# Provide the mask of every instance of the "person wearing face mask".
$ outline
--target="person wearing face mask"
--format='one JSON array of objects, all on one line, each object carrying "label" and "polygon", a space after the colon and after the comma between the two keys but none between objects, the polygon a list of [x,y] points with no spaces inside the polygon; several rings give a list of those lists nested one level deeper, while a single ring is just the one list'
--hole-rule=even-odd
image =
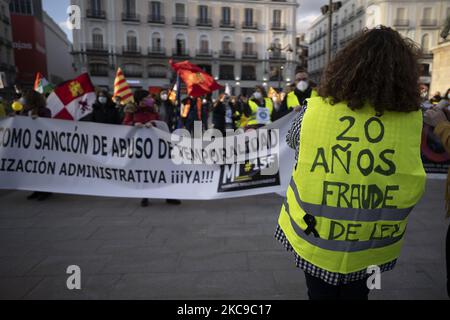
[{"label": "person wearing face mask", "polygon": [[280,118],[284,116],[293,111],[299,112],[304,105],[307,99],[311,98],[313,90],[313,86],[309,80],[309,75],[305,72],[301,72],[296,75],[295,85],[295,89],[289,93],[287,95],[281,104],[278,112],[276,118]]},{"label": "person wearing face mask", "polygon": [[214,129],[220,130],[223,136],[227,135],[226,134],[226,130],[237,130],[236,124],[240,119],[240,115],[237,109],[236,100],[232,101],[231,97],[227,94],[222,94],[218,100],[214,103],[213,108],[213,123]]},{"label": "person wearing face mask", "polygon": [[99,91],[97,97],[96,101],[93,105],[93,112],[83,119],[83,121],[88,121],[97,123],[110,124],[120,124],[121,122],[119,111],[113,101],[109,94],[105,91]]},{"label": "person wearing face mask", "polygon": [[244,113],[249,119],[246,129],[255,129],[260,128],[267,125],[271,123],[274,111],[274,108],[272,99],[267,97],[267,94],[263,86],[257,86],[252,98],[246,102],[244,109]]}]

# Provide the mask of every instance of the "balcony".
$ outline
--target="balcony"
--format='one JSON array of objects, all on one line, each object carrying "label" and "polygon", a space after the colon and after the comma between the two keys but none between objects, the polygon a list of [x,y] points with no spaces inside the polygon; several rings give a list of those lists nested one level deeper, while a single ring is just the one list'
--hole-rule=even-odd
[{"label": "balcony", "polygon": [[148,50],[148,55],[151,56],[157,56],[164,57],[166,55],[166,51],[165,48],[161,47],[149,47]]},{"label": "balcony", "polygon": [[285,53],[278,51],[272,51],[271,53],[270,51],[269,58],[272,60],[286,60],[286,53]]},{"label": "balcony", "polygon": [[84,45],[86,46],[86,50],[87,52],[100,53],[106,53],[108,52],[108,48],[105,44],[101,43],[91,43]]},{"label": "balcony", "polygon": [[122,13],[122,21],[127,22],[140,22],[141,19],[140,14],[132,13]]},{"label": "balcony", "polygon": [[197,26],[202,27],[212,27],[212,20],[210,19],[198,18],[196,24]]},{"label": "balcony", "polygon": [[276,31],[285,31],[286,29],[286,24],[283,24],[281,23],[276,22],[271,24],[271,30]]},{"label": "balcony", "polygon": [[173,57],[189,57],[189,50],[182,48],[176,48],[178,49],[173,49],[172,52]]},{"label": "balcony", "polygon": [[220,23],[220,28],[227,28],[234,29],[235,27],[235,23],[234,21],[226,20],[221,20]]},{"label": "balcony", "polygon": [[88,9],[86,13],[87,18],[94,19],[106,19],[106,12],[103,10],[92,10]]},{"label": "balcony", "polygon": [[437,20],[435,19],[422,19],[420,23],[421,26],[424,27],[437,27]]},{"label": "balcony", "polygon": [[409,20],[410,19],[396,19],[394,22],[394,26],[397,27],[408,27],[410,23]]},{"label": "balcony", "polygon": [[258,55],[256,51],[243,51],[242,54],[242,59],[258,59]]},{"label": "balcony", "polygon": [[212,57],[212,50],[208,49],[197,49],[196,52],[196,56],[199,57]]},{"label": "balcony", "polygon": [[147,21],[148,23],[159,24],[165,24],[165,17],[161,15],[148,15]]},{"label": "balcony", "polygon": [[140,55],[141,53],[141,47],[137,46],[123,46],[122,51],[123,54],[126,55]]},{"label": "balcony", "polygon": [[235,51],[233,50],[220,50],[219,55],[220,57],[225,58],[235,58]]},{"label": "balcony", "polygon": [[188,26],[189,24],[189,19],[185,17],[173,17],[172,22],[173,25]]},{"label": "balcony", "polygon": [[242,23],[242,29],[251,30],[257,30],[258,28],[258,24],[256,22],[252,22],[246,21]]}]

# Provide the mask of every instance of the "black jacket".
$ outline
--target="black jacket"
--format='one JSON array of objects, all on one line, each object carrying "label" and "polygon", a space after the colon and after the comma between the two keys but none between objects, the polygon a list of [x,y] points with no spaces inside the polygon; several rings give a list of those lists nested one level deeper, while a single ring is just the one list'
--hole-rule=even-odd
[{"label": "black jacket", "polygon": [[93,106],[93,111],[87,118],[82,120],[98,123],[109,124],[121,124],[120,114],[114,103],[108,103],[103,105],[96,101]]}]

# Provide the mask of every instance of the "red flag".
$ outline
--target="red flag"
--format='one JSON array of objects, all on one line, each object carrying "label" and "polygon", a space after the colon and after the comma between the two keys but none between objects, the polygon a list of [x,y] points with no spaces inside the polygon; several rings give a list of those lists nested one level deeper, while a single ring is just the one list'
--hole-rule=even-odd
[{"label": "red flag", "polygon": [[78,120],[89,114],[93,111],[92,106],[96,99],[95,89],[90,79],[89,75],[85,73],[74,79],[70,80],[55,88],[54,92],[47,98],[47,107],[51,110],[53,118],[68,120]]},{"label": "red flag", "polygon": [[188,95],[195,97],[203,96],[204,95],[223,88],[223,87],[214,80],[212,76],[208,74],[198,66],[185,61],[178,63],[173,63],[173,61],[169,61],[171,66],[177,73],[186,85],[187,87]]}]

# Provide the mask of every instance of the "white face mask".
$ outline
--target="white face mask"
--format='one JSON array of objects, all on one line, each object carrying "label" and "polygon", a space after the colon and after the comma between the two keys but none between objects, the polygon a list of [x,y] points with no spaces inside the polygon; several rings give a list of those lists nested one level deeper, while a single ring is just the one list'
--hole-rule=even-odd
[{"label": "white face mask", "polygon": [[98,99],[99,103],[104,104],[108,103],[107,102],[107,98],[102,96],[103,97],[99,97]]},{"label": "white face mask", "polygon": [[161,98],[164,102],[165,101],[168,99],[168,95],[164,94],[162,96],[161,94]]},{"label": "white face mask", "polygon": [[297,85],[297,89],[302,92],[304,92],[308,89],[309,85],[307,81],[300,81]]},{"label": "white face mask", "polygon": [[262,94],[259,92],[255,92],[254,94],[254,98],[258,100],[262,98]]}]

